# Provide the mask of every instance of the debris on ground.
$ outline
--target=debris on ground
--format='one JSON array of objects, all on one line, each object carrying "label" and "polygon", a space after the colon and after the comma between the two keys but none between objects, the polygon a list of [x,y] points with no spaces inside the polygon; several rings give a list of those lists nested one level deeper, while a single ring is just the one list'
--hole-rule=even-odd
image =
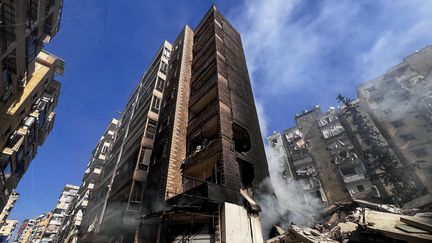
[{"label": "debris on ground", "polygon": [[432,242],[432,211],[428,208],[400,208],[393,205],[372,203],[364,200],[354,200],[351,202],[341,203],[329,206],[323,209],[315,225],[311,225],[307,226],[291,224],[286,230],[279,226],[275,226],[272,237],[265,243],[285,243],[298,242],[311,243],[356,242],[406,242],[410,243],[425,242]]}]

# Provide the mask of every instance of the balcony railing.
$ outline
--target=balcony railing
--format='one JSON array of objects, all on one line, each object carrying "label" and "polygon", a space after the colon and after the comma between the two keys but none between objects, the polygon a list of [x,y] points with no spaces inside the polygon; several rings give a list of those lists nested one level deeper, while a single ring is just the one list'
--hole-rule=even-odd
[{"label": "balcony railing", "polygon": [[189,121],[188,127],[189,131],[195,131],[198,125],[201,125],[215,115],[218,110],[217,101],[218,100],[215,100],[212,102],[205,108]]},{"label": "balcony railing", "polygon": [[213,182],[200,179],[184,175],[183,176],[183,182],[181,186],[176,187],[174,191],[166,191],[166,198],[171,198],[180,194],[186,195],[189,197],[206,198],[213,201],[222,201],[235,202],[239,199],[237,197],[239,194],[239,189],[234,188],[221,184],[217,184]]}]

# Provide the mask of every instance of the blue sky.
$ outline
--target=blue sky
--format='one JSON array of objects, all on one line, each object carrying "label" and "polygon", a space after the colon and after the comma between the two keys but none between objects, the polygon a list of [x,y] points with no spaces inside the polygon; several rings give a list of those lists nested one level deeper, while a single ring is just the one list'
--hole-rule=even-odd
[{"label": "blue sky", "polygon": [[397,63],[405,56],[432,43],[432,1],[408,0],[387,1],[383,0],[348,1],[312,0],[308,1],[284,0],[207,1],[203,0],[167,1],[153,1],[131,0],[127,1],[93,0],[65,0],[60,31],[46,49],[66,61],[65,76],[59,78],[63,85],[54,128],[16,189],[22,194],[9,218],[21,220],[38,215],[53,208],[64,185],[68,183],[80,185],[82,176],[92,150],[112,117],[118,117],[118,112],[123,110],[126,100],[163,40],[173,41],[185,23],[194,28],[213,2],[241,33],[260,117],[262,132],[265,136],[275,130],[281,130],[293,125],[293,115],[318,103],[324,109],[336,104],[335,96],[340,93],[355,97],[355,86],[382,73],[388,68]]}]

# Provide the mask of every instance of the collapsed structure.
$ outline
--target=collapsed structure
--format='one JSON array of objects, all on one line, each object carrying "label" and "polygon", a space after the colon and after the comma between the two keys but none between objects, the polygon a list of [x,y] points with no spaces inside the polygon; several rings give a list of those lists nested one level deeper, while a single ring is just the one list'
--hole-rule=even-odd
[{"label": "collapsed structure", "polygon": [[[274,132],[268,139],[273,158],[280,166],[279,175],[289,183],[296,180],[298,194],[302,196],[293,199],[307,204],[311,196],[317,198],[329,207],[323,209],[316,219],[316,224],[311,228],[303,225],[293,225],[287,229],[279,229],[274,238],[267,242],[340,242],[344,240],[351,242],[374,242],[378,239],[384,242],[393,242],[397,240],[405,242],[429,242],[432,238],[432,232],[430,212],[432,208],[432,195],[430,190],[432,161],[432,144],[430,133],[432,132],[431,107],[432,88],[431,83],[432,47],[427,47],[407,57],[400,63],[381,76],[357,87],[358,99],[349,101],[349,105],[355,108],[362,119],[354,119],[350,107],[344,106],[337,110],[333,108],[323,113],[318,106],[295,115],[296,126],[281,132]],[[391,164],[397,167],[414,185],[415,191],[408,200],[397,201],[393,198],[400,198],[394,184],[389,183],[388,177],[392,172]],[[371,157],[366,138],[372,134],[376,143],[386,150]],[[390,166],[378,163],[385,157],[392,160]],[[399,203],[398,207],[387,203]]]},{"label": "collapsed structure", "polygon": [[55,80],[55,74],[64,74],[64,61],[42,50],[44,43],[48,43],[58,32],[61,17],[62,5],[63,0],[30,0],[26,1],[4,0],[0,2],[0,66],[1,70],[0,81],[0,211],[5,206],[9,197],[28,168],[31,161],[36,155],[38,146],[42,145],[53,127],[55,116],[54,108],[56,107],[61,84]]}]

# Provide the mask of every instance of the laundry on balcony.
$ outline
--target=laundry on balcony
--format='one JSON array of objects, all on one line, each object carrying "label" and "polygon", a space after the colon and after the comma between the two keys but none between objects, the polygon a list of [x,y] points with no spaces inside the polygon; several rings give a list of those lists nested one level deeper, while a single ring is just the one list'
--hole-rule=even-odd
[{"label": "laundry on balcony", "polygon": [[216,140],[212,140],[210,141],[206,138],[204,138],[201,143],[195,146],[195,147],[190,154],[186,156],[186,158],[182,161],[181,168],[185,168],[187,166],[189,159],[195,156],[199,153],[205,150],[211,146],[215,141]]}]

